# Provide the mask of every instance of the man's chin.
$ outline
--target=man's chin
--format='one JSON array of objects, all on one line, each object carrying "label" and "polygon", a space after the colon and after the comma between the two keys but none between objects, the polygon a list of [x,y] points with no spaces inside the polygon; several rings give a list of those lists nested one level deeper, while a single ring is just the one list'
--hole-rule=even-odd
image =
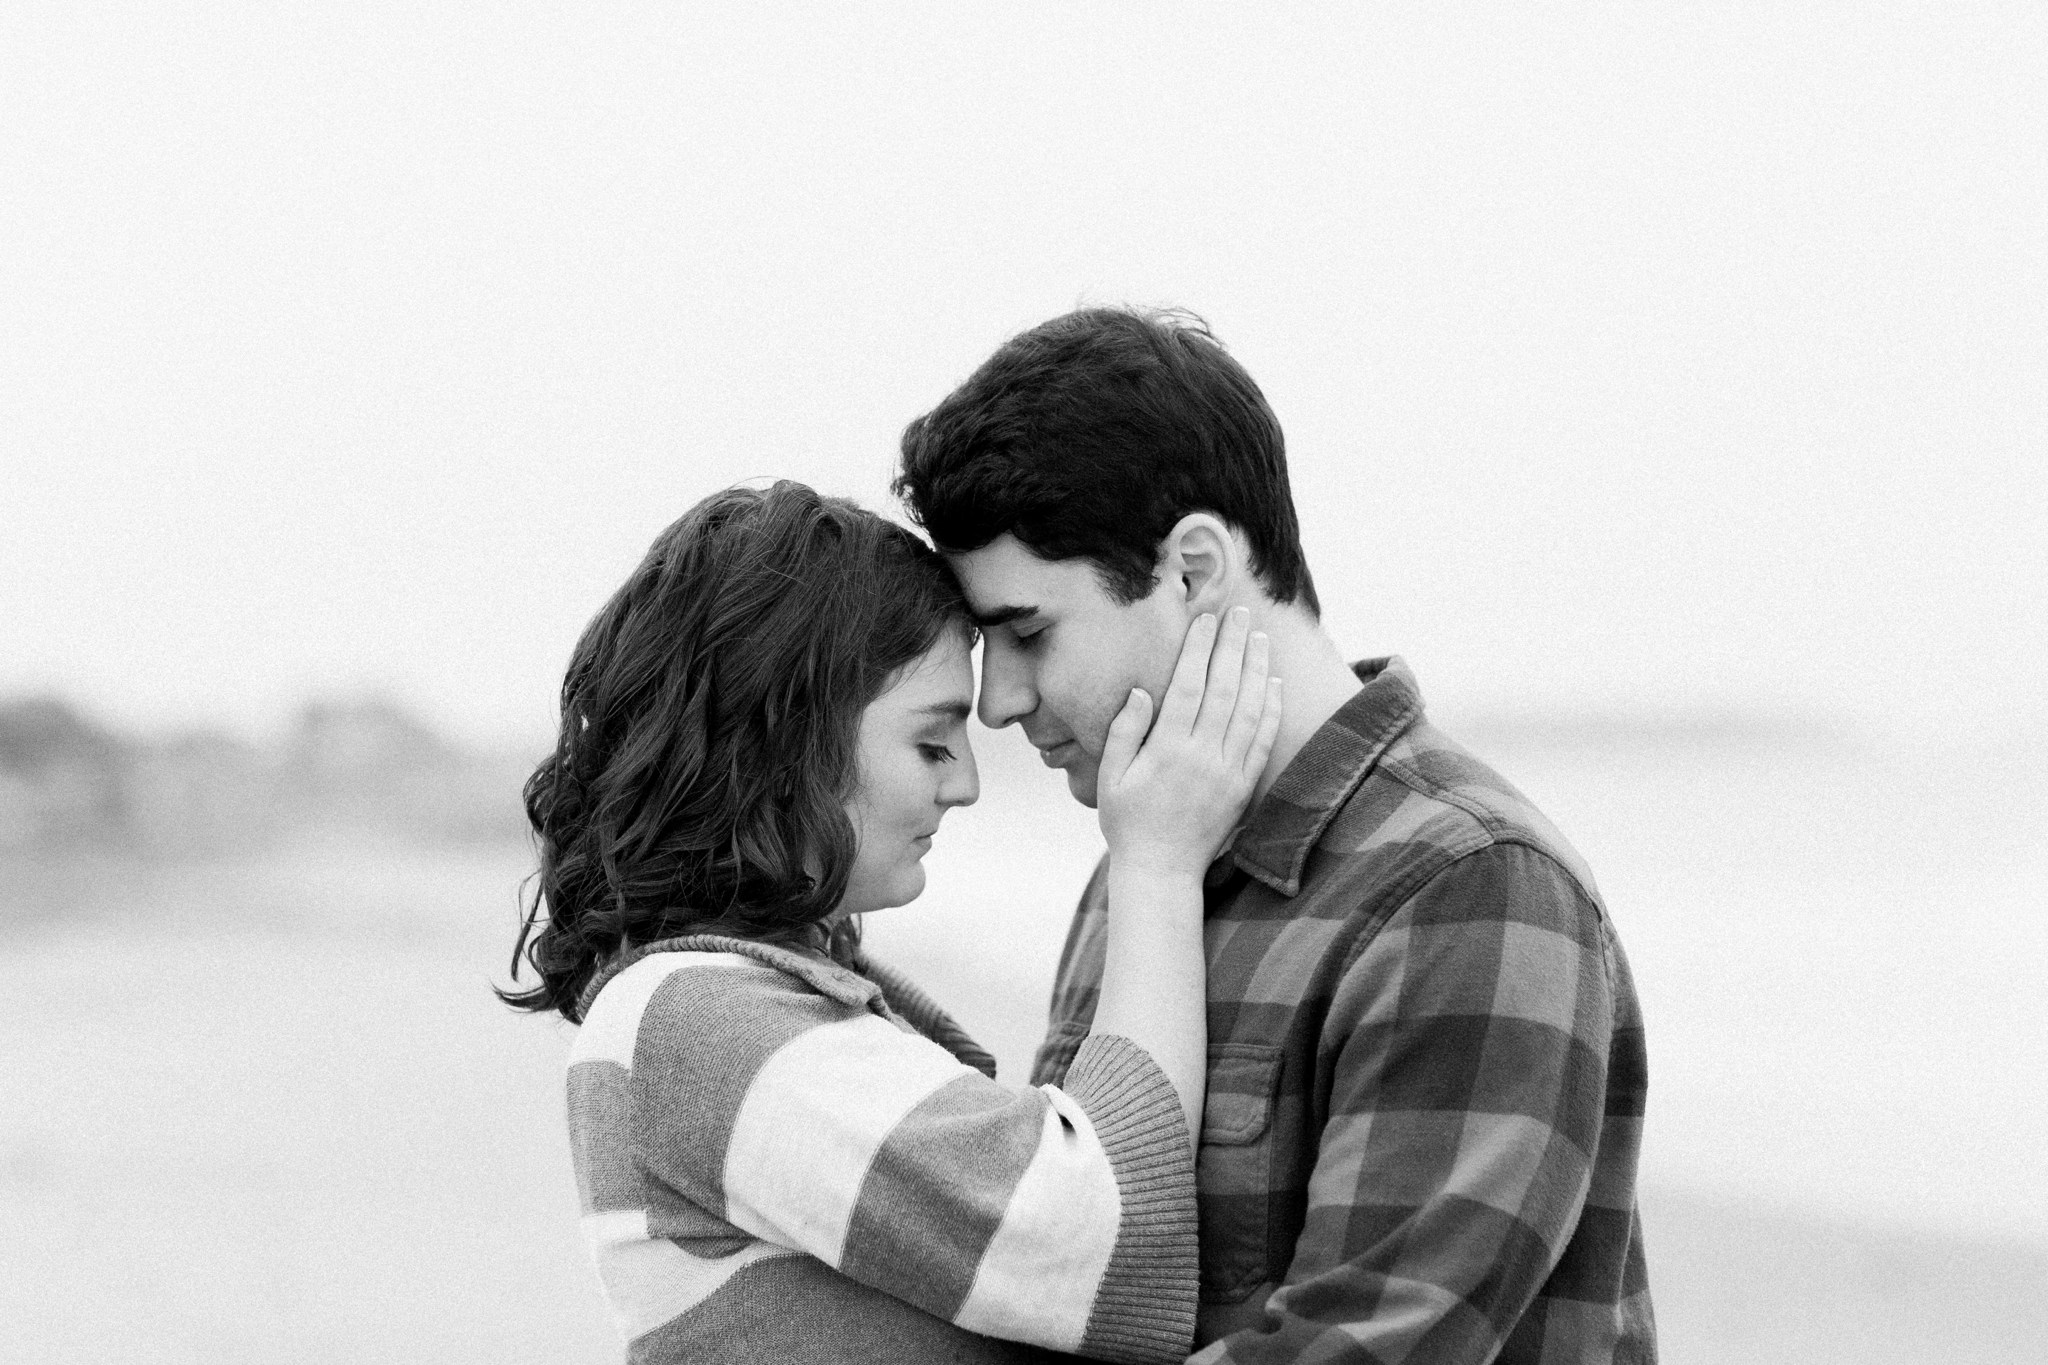
[{"label": "man's chin", "polygon": [[1096,762],[1091,760],[1064,768],[1063,772],[1072,798],[1085,807],[1091,809],[1097,808],[1097,788],[1098,768]]}]

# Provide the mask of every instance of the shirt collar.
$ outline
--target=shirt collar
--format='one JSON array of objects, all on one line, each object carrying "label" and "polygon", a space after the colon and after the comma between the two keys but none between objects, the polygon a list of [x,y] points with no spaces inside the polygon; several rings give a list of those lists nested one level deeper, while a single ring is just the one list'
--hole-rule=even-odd
[{"label": "shirt collar", "polygon": [[1364,686],[1308,739],[1255,809],[1229,853],[1239,868],[1280,894],[1291,897],[1299,892],[1304,862],[1324,830],[1394,740],[1421,716],[1424,706],[1413,674],[1398,656],[1365,660],[1351,666]]}]

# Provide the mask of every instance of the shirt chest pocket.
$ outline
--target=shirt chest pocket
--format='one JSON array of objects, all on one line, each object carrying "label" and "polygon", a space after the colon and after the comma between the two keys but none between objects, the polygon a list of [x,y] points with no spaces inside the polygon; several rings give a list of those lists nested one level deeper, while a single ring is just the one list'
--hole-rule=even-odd
[{"label": "shirt chest pocket", "polygon": [[1268,1279],[1269,1210],[1273,1169],[1273,1117],[1282,1067],[1282,1051],[1278,1046],[1226,1041],[1209,1046],[1207,1087],[1198,1164],[1202,1299],[1207,1302],[1238,1302]]}]

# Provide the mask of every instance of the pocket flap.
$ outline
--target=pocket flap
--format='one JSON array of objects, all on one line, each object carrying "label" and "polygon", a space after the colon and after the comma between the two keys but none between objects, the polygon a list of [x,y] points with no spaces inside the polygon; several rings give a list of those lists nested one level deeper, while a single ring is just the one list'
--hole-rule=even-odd
[{"label": "pocket flap", "polygon": [[1208,1072],[1201,1141],[1206,1144],[1241,1145],[1256,1141],[1269,1126],[1283,1050],[1276,1046],[1234,1042],[1211,1044],[1208,1050]]}]

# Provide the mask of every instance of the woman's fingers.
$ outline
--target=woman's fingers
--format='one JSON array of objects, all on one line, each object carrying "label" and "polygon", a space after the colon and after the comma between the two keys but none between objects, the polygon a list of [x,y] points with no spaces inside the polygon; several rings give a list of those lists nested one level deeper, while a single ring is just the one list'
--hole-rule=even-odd
[{"label": "woman's fingers", "polygon": [[1282,679],[1269,677],[1264,684],[1264,703],[1257,730],[1250,748],[1243,761],[1242,771],[1255,782],[1270,760],[1277,738],[1282,716]]},{"label": "woman's fingers", "polygon": [[[1270,677],[1270,639],[1262,632],[1251,632],[1249,611],[1239,606],[1219,619],[1205,612],[1190,625],[1154,727],[1149,696],[1137,692],[1118,715],[1105,746],[1103,770],[1113,783],[1131,765],[1146,739],[1148,726],[1156,736],[1187,736],[1222,759],[1227,771],[1255,774],[1263,770],[1276,741],[1279,722],[1279,683]],[[1144,710],[1133,713],[1140,697]]]},{"label": "woman's fingers", "polygon": [[1106,737],[1099,767],[1100,777],[1111,790],[1118,785],[1138,753],[1150,725],[1152,708],[1149,695],[1141,689],[1133,688],[1126,702],[1112,722]]},{"label": "woman's fingers", "polygon": [[1239,696],[1239,687],[1250,631],[1249,610],[1239,606],[1228,611],[1221,621],[1215,643],[1209,657],[1200,715],[1194,727],[1197,732],[1219,743],[1223,740]]},{"label": "woman's fingers", "polygon": [[1267,701],[1267,687],[1270,653],[1270,640],[1263,632],[1251,633],[1244,647],[1241,669],[1237,681],[1235,703],[1228,718],[1228,726],[1222,737],[1222,751],[1226,764],[1234,769],[1240,768],[1258,731]]},{"label": "woman's fingers", "polygon": [[1160,709],[1159,723],[1173,733],[1187,733],[1193,730],[1200,715],[1206,675],[1217,634],[1218,621],[1213,614],[1203,613],[1190,624],[1171,680]]}]

